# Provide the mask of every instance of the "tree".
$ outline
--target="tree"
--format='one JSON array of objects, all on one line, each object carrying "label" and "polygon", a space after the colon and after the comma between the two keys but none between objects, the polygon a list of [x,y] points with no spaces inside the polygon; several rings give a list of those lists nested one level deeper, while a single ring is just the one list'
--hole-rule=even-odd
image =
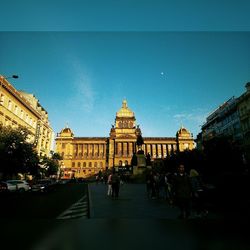
[{"label": "tree", "polygon": [[243,171],[243,168],[242,153],[239,145],[229,137],[224,137],[220,136],[222,137],[216,137],[203,143],[204,149],[204,153],[206,157],[207,166],[207,170],[212,174],[214,172],[239,172]]},{"label": "tree", "polygon": [[51,158],[50,158],[46,156],[43,157],[41,163],[44,167],[43,166],[43,171],[45,175],[46,176],[57,175],[58,171],[60,166],[59,161],[63,159],[62,158],[59,153],[54,153],[52,150],[51,154],[52,154]]},{"label": "tree", "polygon": [[38,166],[39,158],[36,152],[33,148],[32,144],[27,142],[30,135],[29,131],[24,127],[12,128],[9,126],[7,127],[0,124],[0,160],[1,164],[0,171],[5,177],[11,177],[19,173],[23,174],[28,173],[33,173],[33,174],[38,172]]},{"label": "tree", "polygon": [[166,170],[170,172],[175,172],[180,163],[185,165],[185,169],[188,173],[191,168],[196,169],[199,173],[203,173],[204,172],[205,164],[205,157],[203,153],[196,149],[192,149],[194,150],[187,150],[180,152],[176,152],[167,157],[164,161],[165,166]]}]

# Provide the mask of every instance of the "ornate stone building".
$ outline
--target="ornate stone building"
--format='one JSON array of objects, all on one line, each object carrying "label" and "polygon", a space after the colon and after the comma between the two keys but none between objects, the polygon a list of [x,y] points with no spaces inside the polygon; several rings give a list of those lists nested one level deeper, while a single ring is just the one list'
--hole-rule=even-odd
[{"label": "ornate stone building", "polygon": [[[56,151],[63,156],[62,167],[64,170],[64,178],[79,177],[83,177],[95,174],[107,168],[130,165],[132,156],[138,149],[136,144],[137,136],[142,134],[138,125],[136,125],[136,121],[134,113],[128,108],[126,100],[124,100],[121,108],[116,114],[115,123],[111,128],[109,137],[74,137],[74,135],[70,128],[65,128],[57,135],[56,142]],[[182,127],[176,134],[176,137],[144,137],[144,142],[142,148],[146,154],[150,154],[152,160],[162,158],[164,158],[177,150],[194,149],[194,141],[190,132],[186,129]]]},{"label": "ornate stone building", "polygon": [[0,122],[5,126],[19,127],[20,125],[25,127],[29,130],[30,134],[29,142],[33,144],[35,148],[39,155],[45,155],[49,156],[53,137],[53,131],[49,123],[47,111],[43,108],[39,102],[33,94],[29,94],[21,91],[16,90],[4,77],[0,75]]},{"label": "ornate stone building", "polygon": [[249,166],[250,164],[250,82],[249,82],[245,85],[246,89],[246,93],[245,91],[238,99],[238,108],[240,121],[241,125],[242,137],[242,141],[241,143],[244,154],[245,159],[244,159]]}]

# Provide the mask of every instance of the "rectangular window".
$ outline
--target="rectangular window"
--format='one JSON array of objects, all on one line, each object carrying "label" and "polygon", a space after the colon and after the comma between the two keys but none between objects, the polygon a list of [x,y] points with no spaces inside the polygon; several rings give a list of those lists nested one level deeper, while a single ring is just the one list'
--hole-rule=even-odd
[{"label": "rectangular window", "polygon": [[15,111],[14,111],[17,116],[18,113],[18,108],[15,104]]},{"label": "rectangular window", "polygon": [[9,99],[8,105],[8,109],[11,110],[12,108],[12,103]]},{"label": "rectangular window", "polygon": [[5,95],[1,94],[0,101],[0,105],[3,105],[4,103],[4,96]]}]

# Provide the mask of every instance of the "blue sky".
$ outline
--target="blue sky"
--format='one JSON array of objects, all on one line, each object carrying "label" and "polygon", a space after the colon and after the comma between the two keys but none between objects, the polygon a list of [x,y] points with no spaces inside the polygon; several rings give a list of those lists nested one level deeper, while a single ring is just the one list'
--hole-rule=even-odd
[{"label": "blue sky", "polygon": [[[100,0],[98,5],[93,5],[98,1],[70,1],[61,1],[57,6],[55,1],[36,1],[36,6],[27,0],[17,2],[11,6],[12,0],[8,1],[3,0],[4,11],[0,18],[5,21],[0,23],[0,74],[6,75],[17,74],[21,77],[10,82],[17,88],[34,94],[48,112],[51,124],[56,134],[68,123],[77,136],[107,136],[115,118],[115,114],[120,108],[124,98],[128,100],[128,105],[135,113],[137,121],[141,128],[143,136],[173,136],[182,124],[196,136],[207,115],[219,105],[234,95],[238,96],[245,91],[244,84],[250,80],[250,44],[249,19],[247,15],[249,5],[247,1],[229,1],[226,11],[223,5],[212,1],[210,5],[197,1],[192,5],[187,6],[184,1],[174,1],[168,6],[165,1],[107,1],[105,5]],[[208,10],[212,11],[210,16]]]}]

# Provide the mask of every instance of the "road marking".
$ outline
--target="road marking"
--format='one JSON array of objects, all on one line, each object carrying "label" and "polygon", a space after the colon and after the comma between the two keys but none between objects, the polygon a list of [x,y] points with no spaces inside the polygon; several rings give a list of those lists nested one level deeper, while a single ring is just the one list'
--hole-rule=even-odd
[{"label": "road marking", "polygon": [[88,217],[88,206],[87,195],[84,195],[83,197],[79,199],[76,203],[72,204],[69,208],[62,212],[57,218],[58,219],[63,220],[68,219],[85,218],[87,219]]}]

